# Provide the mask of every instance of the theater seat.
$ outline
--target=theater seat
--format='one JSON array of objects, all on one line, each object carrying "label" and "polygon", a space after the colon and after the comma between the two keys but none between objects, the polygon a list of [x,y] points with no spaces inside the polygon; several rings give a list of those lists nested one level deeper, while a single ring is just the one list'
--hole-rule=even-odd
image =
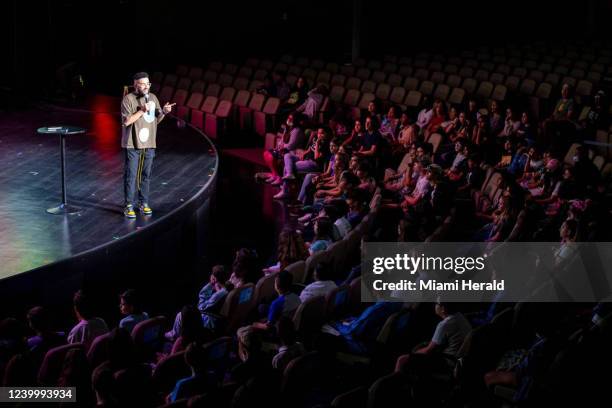
[{"label": "theater seat", "polygon": [[100,364],[108,359],[108,345],[110,341],[111,336],[111,332],[109,332],[96,337],[93,341],[87,353],[87,358],[89,362],[91,367],[96,367]]},{"label": "theater seat", "polygon": [[168,323],[166,317],[162,316],[158,316],[138,323],[133,329],[132,332],[132,337],[136,348],[142,351],[144,357],[146,358],[151,356],[153,352],[161,350],[164,340],[164,334]]},{"label": "theater seat", "polygon": [[336,408],[367,408],[368,390],[364,385],[341,394],[337,396],[333,399],[331,403],[331,407]]},{"label": "theater seat", "polygon": [[280,99],[275,97],[269,97],[261,110],[254,110],[253,113],[254,129],[256,133],[265,138],[265,134],[269,131],[276,129],[276,116],[280,107]]},{"label": "theater seat", "polygon": [[253,307],[257,307],[261,304],[270,304],[277,296],[275,289],[275,280],[278,274],[279,273],[272,273],[259,279],[255,287],[255,293],[253,299],[254,303]]},{"label": "theater seat", "polygon": [[304,281],[305,269],[305,261],[298,261],[289,265],[285,268],[293,277],[293,282],[296,283],[300,283]]},{"label": "theater seat", "polygon": [[56,386],[61,373],[65,357],[69,350],[77,349],[85,351],[83,343],[74,343],[70,344],[64,345],[50,349],[46,354],[38,373],[38,383],[43,386]]},{"label": "theater seat", "polygon": [[191,374],[191,369],[185,361],[185,351],[181,351],[163,358],[157,364],[153,373],[153,383],[156,389],[163,395],[168,394],[174,387],[177,381],[183,378],[189,377]]},{"label": "theater seat", "polygon": [[313,334],[318,332],[325,321],[326,304],[324,296],[318,296],[306,300],[299,305],[293,316],[293,320],[296,332],[301,339],[309,338]]},{"label": "theater seat", "polygon": [[244,325],[253,305],[254,286],[251,282],[233,290],[228,295],[221,310],[220,315],[224,318],[225,322],[224,332],[228,334],[234,334],[238,328]]},{"label": "theater seat", "polygon": [[239,126],[241,130],[250,129],[252,128],[253,120],[253,112],[261,110],[264,104],[266,97],[262,94],[256,93],[252,93],[248,106],[239,108]]},{"label": "theater seat", "polygon": [[205,118],[204,131],[207,136],[214,138],[222,137],[226,133],[228,126],[227,122],[232,110],[232,103],[226,100],[222,100],[213,113],[206,113]]}]

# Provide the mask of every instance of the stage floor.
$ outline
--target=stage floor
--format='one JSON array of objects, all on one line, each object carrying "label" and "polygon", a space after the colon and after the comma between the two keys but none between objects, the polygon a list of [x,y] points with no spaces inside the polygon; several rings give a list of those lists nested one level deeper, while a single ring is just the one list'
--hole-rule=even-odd
[{"label": "stage floor", "polygon": [[[155,214],[148,217],[140,215],[134,221],[123,217],[123,152],[120,146],[120,132],[119,99],[99,96],[91,99],[83,109],[67,109],[48,106],[0,115],[0,280],[92,249],[139,231],[180,206],[206,187],[217,165],[217,154],[208,140],[199,133],[190,128],[178,129],[174,118],[166,118],[160,125],[157,138],[158,142],[151,183],[150,204]],[[38,127],[70,125],[87,128],[87,134],[66,137],[66,171],[68,203],[83,208],[79,214],[63,216],[47,214],[46,209],[61,204],[61,185],[59,135],[41,135],[36,132]]]}]

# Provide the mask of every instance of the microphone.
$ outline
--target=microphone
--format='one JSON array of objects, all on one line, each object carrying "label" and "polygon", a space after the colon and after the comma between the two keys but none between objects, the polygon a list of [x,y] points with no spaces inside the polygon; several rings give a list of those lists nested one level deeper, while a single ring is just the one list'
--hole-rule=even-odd
[{"label": "microphone", "polygon": [[[147,105],[149,101],[149,94],[147,93],[144,94],[145,102]],[[147,113],[149,113],[148,106],[147,107]]]}]

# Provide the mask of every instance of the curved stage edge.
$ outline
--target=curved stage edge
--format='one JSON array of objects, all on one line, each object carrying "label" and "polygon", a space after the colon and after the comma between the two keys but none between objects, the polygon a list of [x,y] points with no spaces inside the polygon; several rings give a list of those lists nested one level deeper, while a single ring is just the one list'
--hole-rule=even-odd
[{"label": "curved stage edge", "polygon": [[[155,299],[155,307],[161,310],[172,303],[168,295],[173,289],[190,288],[199,265],[205,257],[209,239],[207,235],[211,204],[214,199],[219,167],[219,154],[213,142],[200,130],[188,124],[189,128],[198,133],[210,147],[215,159],[214,170],[203,187],[183,203],[149,224],[122,237],[68,257],[0,280],[0,317],[22,315],[33,305],[44,305],[52,309],[67,309],[76,290],[81,289],[89,290],[96,297],[97,293],[110,291],[114,293],[134,286],[145,293],[144,298]],[[118,303],[118,299],[98,299],[105,303]]]}]

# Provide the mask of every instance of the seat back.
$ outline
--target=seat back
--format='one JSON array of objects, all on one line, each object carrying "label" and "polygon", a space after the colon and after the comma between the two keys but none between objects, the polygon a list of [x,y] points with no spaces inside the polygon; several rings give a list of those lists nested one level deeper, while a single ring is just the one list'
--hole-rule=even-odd
[{"label": "seat back", "polygon": [[234,333],[241,325],[243,325],[252,307],[254,291],[254,286],[251,282],[240,287],[233,289],[228,295],[221,310],[220,314],[226,318],[226,333]]},{"label": "seat back", "polygon": [[232,102],[225,100],[221,100],[215,111],[215,115],[219,118],[227,118],[230,114],[232,106]]},{"label": "seat back", "polygon": [[342,101],[344,95],[345,89],[343,86],[339,85],[335,85],[331,87],[329,98],[334,102],[338,103]]},{"label": "seat back", "polygon": [[465,97],[465,92],[466,91],[461,88],[454,88],[451,93],[448,99],[449,103],[457,105],[462,104]]},{"label": "seat back", "polygon": [[279,108],[280,104],[280,99],[275,97],[271,97],[269,98],[268,98],[262,110],[263,113],[267,114],[272,115],[276,114]]},{"label": "seat back", "polygon": [[191,79],[185,77],[181,77],[183,78],[180,78],[177,85],[177,89],[182,89],[189,90],[191,85]]},{"label": "seat back", "polygon": [[218,97],[221,91],[221,87],[220,85],[216,83],[211,83],[207,88],[205,94],[205,96],[211,96]]},{"label": "seat back", "polygon": [[191,374],[191,369],[184,359],[185,351],[180,351],[180,352],[166,356],[158,362],[153,373],[153,383],[158,391],[160,391],[163,395],[169,393],[174,387],[177,381],[183,378],[189,377]]},{"label": "seat back", "polygon": [[226,86],[228,87],[223,88],[219,98],[220,101],[227,101],[232,102],[234,98],[236,93],[236,89],[232,87]]},{"label": "seat back", "polygon": [[206,113],[210,113],[210,114],[214,113],[216,107],[218,102],[218,98],[214,96],[207,96],[204,101],[200,109],[202,111]]},{"label": "seat back", "polygon": [[293,263],[287,266],[285,269],[287,271],[293,276],[293,282],[295,283],[299,283],[304,282],[305,276],[305,261],[301,260]]},{"label": "seat back", "polygon": [[220,74],[217,83],[222,87],[227,87],[231,86],[234,80],[233,76],[226,73],[222,73],[223,74]]},{"label": "seat back", "polygon": [[369,389],[367,406],[370,408],[380,408],[392,406],[395,406],[397,401],[410,401],[412,398],[412,386],[410,381],[401,373],[396,372],[382,377],[375,381]]},{"label": "seat back", "polygon": [[344,104],[350,106],[357,106],[359,99],[360,95],[360,91],[356,89],[348,89],[344,98]]},{"label": "seat back", "polygon": [[253,94],[249,103],[248,108],[255,111],[261,111],[265,101],[265,96],[262,94],[257,93],[253,93]]},{"label": "seat back", "polygon": [[186,103],[188,95],[188,91],[184,89],[178,89],[171,100],[171,102],[175,103],[179,106],[184,106]]},{"label": "seat back", "polygon": [[362,94],[358,107],[361,109],[367,109],[368,106],[370,102],[374,101],[375,97],[376,96],[372,93],[367,92]]},{"label": "seat back", "polygon": [[237,93],[235,97],[234,102],[235,105],[241,107],[247,107],[251,96],[251,94],[248,90],[240,89]]},{"label": "seat back", "polygon": [[78,349],[85,351],[83,343],[75,343],[70,344],[64,345],[50,349],[46,354],[40,367],[38,374],[38,383],[44,386],[56,386],[61,373],[65,357],[69,350]]},{"label": "seat back", "polygon": [[506,86],[502,85],[503,84],[499,84],[497,85],[496,85],[491,96],[491,98],[497,101],[504,101],[506,96],[507,90]]},{"label": "seat back", "polygon": [[193,92],[195,93],[192,93],[187,102],[187,107],[191,109],[199,109],[202,104],[203,98],[203,94],[198,92]]},{"label": "seat back", "polygon": [[253,73],[253,68],[248,66],[244,66],[240,68],[237,75],[239,78],[250,79]]},{"label": "seat back", "polygon": [[93,341],[87,353],[87,358],[89,362],[91,367],[96,367],[100,364],[108,359],[108,347],[110,340],[111,336],[111,332],[109,332],[96,337]]},{"label": "seat back", "polygon": [[405,105],[409,107],[416,107],[420,105],[422,95],[419,91],[412,90],[408,92],[408,93],[405,100]]},{"label": "seat back", "polygon": [[301,337],[311,333],[318,331],[325,321],[326,303],[324,296],[318,296],[306,300],[300,304],[294,314],[293,320],[296,331]]},{"label": "seat back", "polygon": [[314,270],[320,262],[327,262],[329,259],[329,252],[325,250],[316,252],[308,257],[305,262],[305,269],[304,280],[301,282],[297,281],[293,283],[305,283],[311,280]]},{"label": "seat back", "polygon": [[233,346],[233,341],[232,337],[226,336],[214,340],[208,343],[203,346],[204,352],[206,356],[207,368],[215,377],[218,383],[222,382],[224,373],[229,369],[230,360],[230,356]]},{"label": "seat back", "polygon": [[403,104],[405,98],[406,92],[405,88],[398,86],[397,86],[392,89],[389,99],[392,102],[396,104]]},{"label": "seat back", "polygon": [[138,323],[132,330],[132,336],[135,346],[143,350],[155,350],[160,349],[164,341],[164,335],[167,324],[167,319],[163,316],[158,316]]},{"label": "seat back", "polygon": [[490,97],[493,90],[493,85],[491,82],[486,81],[482,82],[481,82],[476,92],[476,96],[483,99],[484,100],[488,99]]},{"label": "seat back", "polygon": [[171,86],[164,86],[162,88],[158,98],[160,102],[163,106],[166,102],[170,102],[174,93],[174,88]]},{"label": "seat back", "polygon": [[384,84],[380,84],[376,90],[376,98],[383,100],[387,100],[389,97],[391,91],[390,84],[386,84],[382,83]]},{"label": "seat back", "polygon": [[419,88],[419,90],[422,94],[427,95],[432,95],[434,88],[434,83],[431,81],[424,80],[421,84]]},{"label": "seat back", "polygon": [[348,315],[349,309],[349,301],[350,287],[347,285],[341,285],[330,292],[326,297],[326,316],[327,320],[336,320],[344,317]]},{"label": "seat back", "polygon": [[208,70],[206,71],[205,71],[202,78],[203,80],[204,81],[208,83],[215,83],[217,80],[218,75],[217,72],[209,70]]},{"label": "seat back", "polygon": [[336,408],[366,408],[367,401],[368,397],[368,389],[364,386],[362,386],[338,395],[333,399],[331,403],[331,407]]},{"label": "seat back", "polygon": [[439,84],[436,89],[434,93],[434,98],[440,99],[444,101],[446,101],[449,95],[450,89],[448,85],[444,84]]},{"label": "seat back", "polygon": [[312,389],[314,385],[322,381],[321,375],[323,374],[322,369],[322,359],[319,352],[314,351],[305,354],[294,359],[287,365],[284,371],[281,386],[281,393],[284,398],[291,401],[300,400],[303,395]]},{"label": "seat back", "polygon": [[190,91],[193,93],[199,93],[203,94],[206,88],[206,84],[204,81],[200,80],[196,80],[191,86],[191,87]]},{"label": "seat back", "polygon": [[259,279],[255,287],[255,293],[253,297],[254,305],[252,306],[256,307],[261,304],[268,304],[277,297],[277,293],[275,290],[275,280],[278,274],[279,273],[272,273]]}]

